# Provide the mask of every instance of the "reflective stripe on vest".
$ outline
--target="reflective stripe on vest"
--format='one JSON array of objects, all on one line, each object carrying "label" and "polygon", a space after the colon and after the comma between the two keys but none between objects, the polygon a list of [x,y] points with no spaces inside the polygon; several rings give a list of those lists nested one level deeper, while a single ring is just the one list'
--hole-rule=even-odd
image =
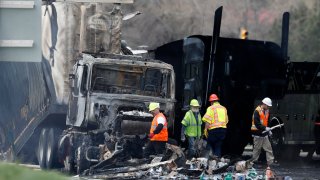
[{"label": "reflective stripe on vest", "polygon": [[[259,114],[260,122],[263,126],[267,127],[268,126],[269,112],[268,110],[265,111],[265,115],[264,113],[260,106],[259,106],[255,109]],[[252,119],[252,123],[251,130],[258,130],[255,125],[254,122],[254,115],[253,113]]]},{"label": "reflective stripe on vest", "polygon": [[168,141],[168,137],[167,122],[166,117],[161,113],[160,113],[156,115],[153,119],[150,130],[150,134],[151,132],[152,134],[158,125],[158,121],[156,120],[160,117],[162,117],[166,120],[165,121],[164,125],[161,131],[160,132],[160,133],[154,135],[153,138],[149,139],[152,141]]},{"label": "reflective stripe on vest", "polygon": [[218,103],[216,103],[214,104],[208,108],[207,112],[204,117],[205,121],[209,123],[209,130],[217,128],[226,128],[227,120],[227,112],[226,108],[222,106]]},{"label": "reflective stripe on vest", "polygon": [[198,123],[194,115],[194,114],[190,109],[186,114],[183,120],[182,119],[182,124],[186,126],[185,133],[187,136],[192,137],[200,137],[201,135],[201,123],[202,125],[201,116],[199,112],[198,115]]}]

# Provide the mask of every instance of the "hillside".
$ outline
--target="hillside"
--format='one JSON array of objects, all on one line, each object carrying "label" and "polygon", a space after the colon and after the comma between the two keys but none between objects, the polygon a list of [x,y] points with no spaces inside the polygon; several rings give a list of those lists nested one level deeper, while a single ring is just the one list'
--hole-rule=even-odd
[{"label": "hillside", "polygon": [[308,7],[312,7],[316,1],[310,0],[305,2],[300,0],[289,0],[285,3],[281,0],[260,1],[250,0],[229,0],[225,1],[209,0],[176,0],[172,1],[168,0],[136,0],[133,5],[123,5],[123,12],[127,13],[135,11],[140,11],[143,13],[128,22],[124,22],[123,37],[127,41],[129,46],[136,48],[143,45],[148,46],[148,49],[152,49],[165,43],[175,40],[183,38],[187,36],[196,34],[207,35],[212,35],[213,15],[216,8],[223,6],[223,16],[221,32],[221,36],[228,37],[238,37],[240,27],[246,27],[249,32],[249,39],[269,40],[272,39],[270,32],[275,19],[282,18],[282,12],[289,11],[301,3],[305,3]]}]

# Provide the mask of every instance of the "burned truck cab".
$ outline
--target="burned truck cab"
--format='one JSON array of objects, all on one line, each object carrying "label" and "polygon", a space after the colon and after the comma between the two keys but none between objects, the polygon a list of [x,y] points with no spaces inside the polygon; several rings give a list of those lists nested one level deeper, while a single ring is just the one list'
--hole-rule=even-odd
[{"label": "burned truck cab", "polygon": [[[148,106],[150,102],[160,102],[160,110],[167,116],[169,132],[173,133],[174,110],[175,96],[175,87],[174,82],[175,78],[172,66],[160,61],[145,59],[139,57],[122,55],[100,54],[95,56],[87,54],[83,54],[83,58],[74,66],[73,74],[70,75],[70,84],[71,90],[69,102],[69,110],[66,123],[70,128],[64,131],[59,143],[60,149],[64,155],[60,158],[65,162],[70,163],[64,167],[69,167],[68,171],[73,171],[71,167],[77,168],[78,174],[93,164],[100,162],[106,152],[112,153],[122,148],[131,139],[136,139],[135,143],[141,144],[137,147],[142,148],[146,135],[149,131],[153,117],[148,110]],[[140,149],[138,154],[142,152]],[[78,154],[77,157],[73,154]]]}]

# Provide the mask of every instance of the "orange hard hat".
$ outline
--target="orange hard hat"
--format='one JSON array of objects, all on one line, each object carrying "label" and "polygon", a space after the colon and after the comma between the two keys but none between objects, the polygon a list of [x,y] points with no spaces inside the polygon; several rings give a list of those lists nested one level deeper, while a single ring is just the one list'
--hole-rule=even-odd
[{"label": "orange hard hat", "polygon": [[209,102],[215,101],[220,99],[218,97],[216,94],[211,94],[209,98]]}]

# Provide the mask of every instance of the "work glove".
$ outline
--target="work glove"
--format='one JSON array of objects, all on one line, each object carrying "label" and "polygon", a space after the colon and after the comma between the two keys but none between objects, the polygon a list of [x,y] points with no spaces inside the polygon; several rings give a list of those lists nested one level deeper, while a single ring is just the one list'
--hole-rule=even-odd
[{"label": "work glove", "polygon": [[186,138],[184,134],[181,134],[181,141],[184,142],[185,142]]},{"label": "work glove", "polygon": [[266,127],[265,130],[267,132],[271,132],[271,128],[270,127]]},{"label": "work glove", "polygon": [[139,136],[140,139],[142,140],[146,140],[148,138],[148,134],[145,133],[145,134]]},{"label": "work glove", "polygon": [[204,131],[204,137],[207,138],[208,138],[208,130],[206,128]]},{"label": "work glove", "polygon": [[152,139],[155,134],[153,133],[151,133],[147,136],[151,139]]}]

